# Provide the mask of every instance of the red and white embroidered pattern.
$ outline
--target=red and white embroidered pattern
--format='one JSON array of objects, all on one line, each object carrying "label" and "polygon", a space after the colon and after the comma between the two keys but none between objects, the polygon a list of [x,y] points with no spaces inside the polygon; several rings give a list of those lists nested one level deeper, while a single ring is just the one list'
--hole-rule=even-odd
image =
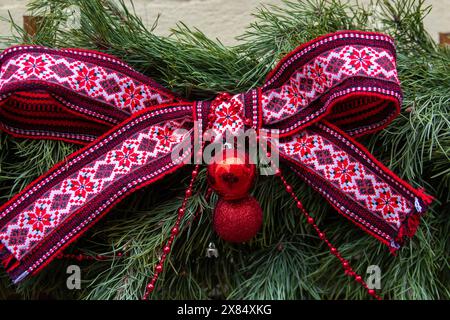
[{"label": "red and white embroidered pattern", "polygon": [[305,130],[295,135],[290,142],[280,142],[280,152],[302,163],[323,177],[337,188],[342,191],[356,203],[362,203],[377,216],[381,217],[395,229],[399,229],[402,219],[409,214],[411,210],[407,200],[396,192],[384,181],[380,179],[368,168],[351,156],[346,152],[320,135],[314,133],[309,130]]},{"label": "red and white embroidered pattern", "polygon": [[54,54],[48,54],[28,52],[14,57],[3,64],[0,70],[0,91],[5,82],[13,83],[15,79],[20,80],[44,80],[49,84],[54,83],[65,87],[73,91],[86,96],[114,106],[122,110],[133,113],[151,105],[173,102],[173,98],[167,96],[148,85],[131,78],[120,72],[86,62]]},{"label": "red and white embroidered pattern", "polygon": [[339,47],[319,55],[292,74],[290,78],[284,85],[279,88],[263,91],[262,98],[262,105],[264,124],[270,124],[275,123],[290,117],[309,104],[330,88],[335,86],[346,79],[353,76],[363,76],[388,80],[398,83],[398,78],[395,66],[395,59],[389,51],[383,48],[360,46],[362,45],[346,45],[348,46]]},{"label": "red and white embroidered pattern", "polygon": [[181,142],[185,137],[184,132],[174,130],[182,126],[181,122],[169,121],[158,125],[152,126],[147,129],[136,134],[118,145],[112,150],[64,180],[42,196],[32,205],[22,212],[0,231],[0,241],[19,259],[34,246],[34,244],[41,240],[52,230],[80,207],[89,201],[112,183],[133,171],[133,168],[141,166],[160,157],[165,154],[170,153],[175,145]]}]

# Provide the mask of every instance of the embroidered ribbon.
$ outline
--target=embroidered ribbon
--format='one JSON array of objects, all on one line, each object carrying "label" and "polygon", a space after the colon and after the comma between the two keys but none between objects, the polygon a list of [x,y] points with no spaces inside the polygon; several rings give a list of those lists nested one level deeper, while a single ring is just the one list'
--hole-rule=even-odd
[{"label": "embroidered ribbon", "polygon": [[[118,202],[137,189],[150,184],[184,165],[183,160],[191,155],[188,149],[174,159],[171,154],[176,146],[196,135],[202,136],[212,101],[191,102],[178,97],[114,57],[102,53],[77,49],[56,50],[37,46],[17,46],[5,50],[0,57],[0,125],[2,130],[16,137],[61,140],[86,145],[32,183],[0,208],[0,260],[15,283],[29,275],[36,273],[105,214]],[[219,135],[227,131],[237,133],[247,126],[262,131],[277,129],[281,137],[278,150],[282,160],[288,163],[296,173],[321,194],[341,214],[394,250],[400,248],[404,238],[415,234],[420,214],[424,213],[432,198],[420,190],[416,190],[380,163],[362,146],[355,141],[355,137],[381,130],[399,113],[402,95],[396,69],[395,48],[392,39],[383,34],[355,31],[344,31],[321,37],[299,47],[287,55],[268,76],[263,87],[215,101],[213,130]],[[189,134],[180,134],[180,128],[186,129]]]}]

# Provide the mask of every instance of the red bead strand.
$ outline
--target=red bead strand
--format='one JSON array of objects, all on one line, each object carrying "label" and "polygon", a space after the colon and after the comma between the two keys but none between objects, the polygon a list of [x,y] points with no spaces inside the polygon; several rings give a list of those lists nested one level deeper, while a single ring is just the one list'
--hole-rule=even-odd
[{"label": "red bead strand", "polygon": [[352,269],[348,261],[344,258],[342,256],[336,247],[333,246],[326,236],[326,234],[322,231],[320,229],[315,222],[314,218],[308,213],[301,202],[295,194],[292,187],[286,180],[279,168],[276,168],[276,175],[279,176],[286,190],[290,195],[295,202],[297,207],[305,217],[308,224],[312,226],[318,235],[320,239],[324,241],[330,249],[330,253],[340,260],[346,275],[353,277],[355,281],[365,288],[369,295],[373,297],[378,300],[383,299],[378,295],[376,294],[375,290],[369,288],[365,281]]}]

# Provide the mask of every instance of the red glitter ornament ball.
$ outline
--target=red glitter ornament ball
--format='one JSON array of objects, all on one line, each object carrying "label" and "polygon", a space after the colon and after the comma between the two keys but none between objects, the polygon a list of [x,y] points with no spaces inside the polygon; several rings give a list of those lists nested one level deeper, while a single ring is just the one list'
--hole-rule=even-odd
[{"label": "red glitter ornament ball", "polygon": [[223,199],[230,200],[240,199],[246,197],[254,182],[256,173],[256,165],[249,163],[249,158],[245,153],[243,154],[238,152],[234,149],[224,149],[223,152],[212,159],[212,163],[208,165],[208,181],[212,189],[222,197]]},{"label": "red glitter ornament ball", "polygon": [[231,201],[229,201],[222,199],[219,200],[215,208],[213,220],[214,228],[217,233],[223,240],[231,242],[239,243],[248,241],[254,237],[261,227],[263,218],[262,211],[258,201],[252,197],[247,197],[243,199]]}]

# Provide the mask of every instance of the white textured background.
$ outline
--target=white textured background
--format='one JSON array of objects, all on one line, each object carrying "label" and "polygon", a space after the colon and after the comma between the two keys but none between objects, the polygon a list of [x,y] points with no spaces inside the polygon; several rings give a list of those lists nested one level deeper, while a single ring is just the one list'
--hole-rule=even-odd
[{"label": "white textured background", "polygon": [[[169,34],[169,30],[179,21],[184,21],[189,27],[197,27],[211,37],[218,38],[226,44],[233,44],[237,42],[233,38],[242,33],[245,28],[252,20],[251,14],[260,3],[271,4],[280,4],[281,0],[159,0],[133,0],[136,10],[148,25],[152,25],[159,12],[161,15],[156,33],[163,35]],[[434,6],[431,14],[424,20],[427,28],[433,37],[437,40],[439,32],[450,32],[450,0],[426,0],[425,3]],[[25,13],[28,0],[0,0],[0,17],[7,17],[9,11],[16,22],[22,25],[22,17]],[[8,22],[0,21],[0,35],[6,35],[11,32]],[[370,0],[362,0],[363,3],[368,3]]]}]

